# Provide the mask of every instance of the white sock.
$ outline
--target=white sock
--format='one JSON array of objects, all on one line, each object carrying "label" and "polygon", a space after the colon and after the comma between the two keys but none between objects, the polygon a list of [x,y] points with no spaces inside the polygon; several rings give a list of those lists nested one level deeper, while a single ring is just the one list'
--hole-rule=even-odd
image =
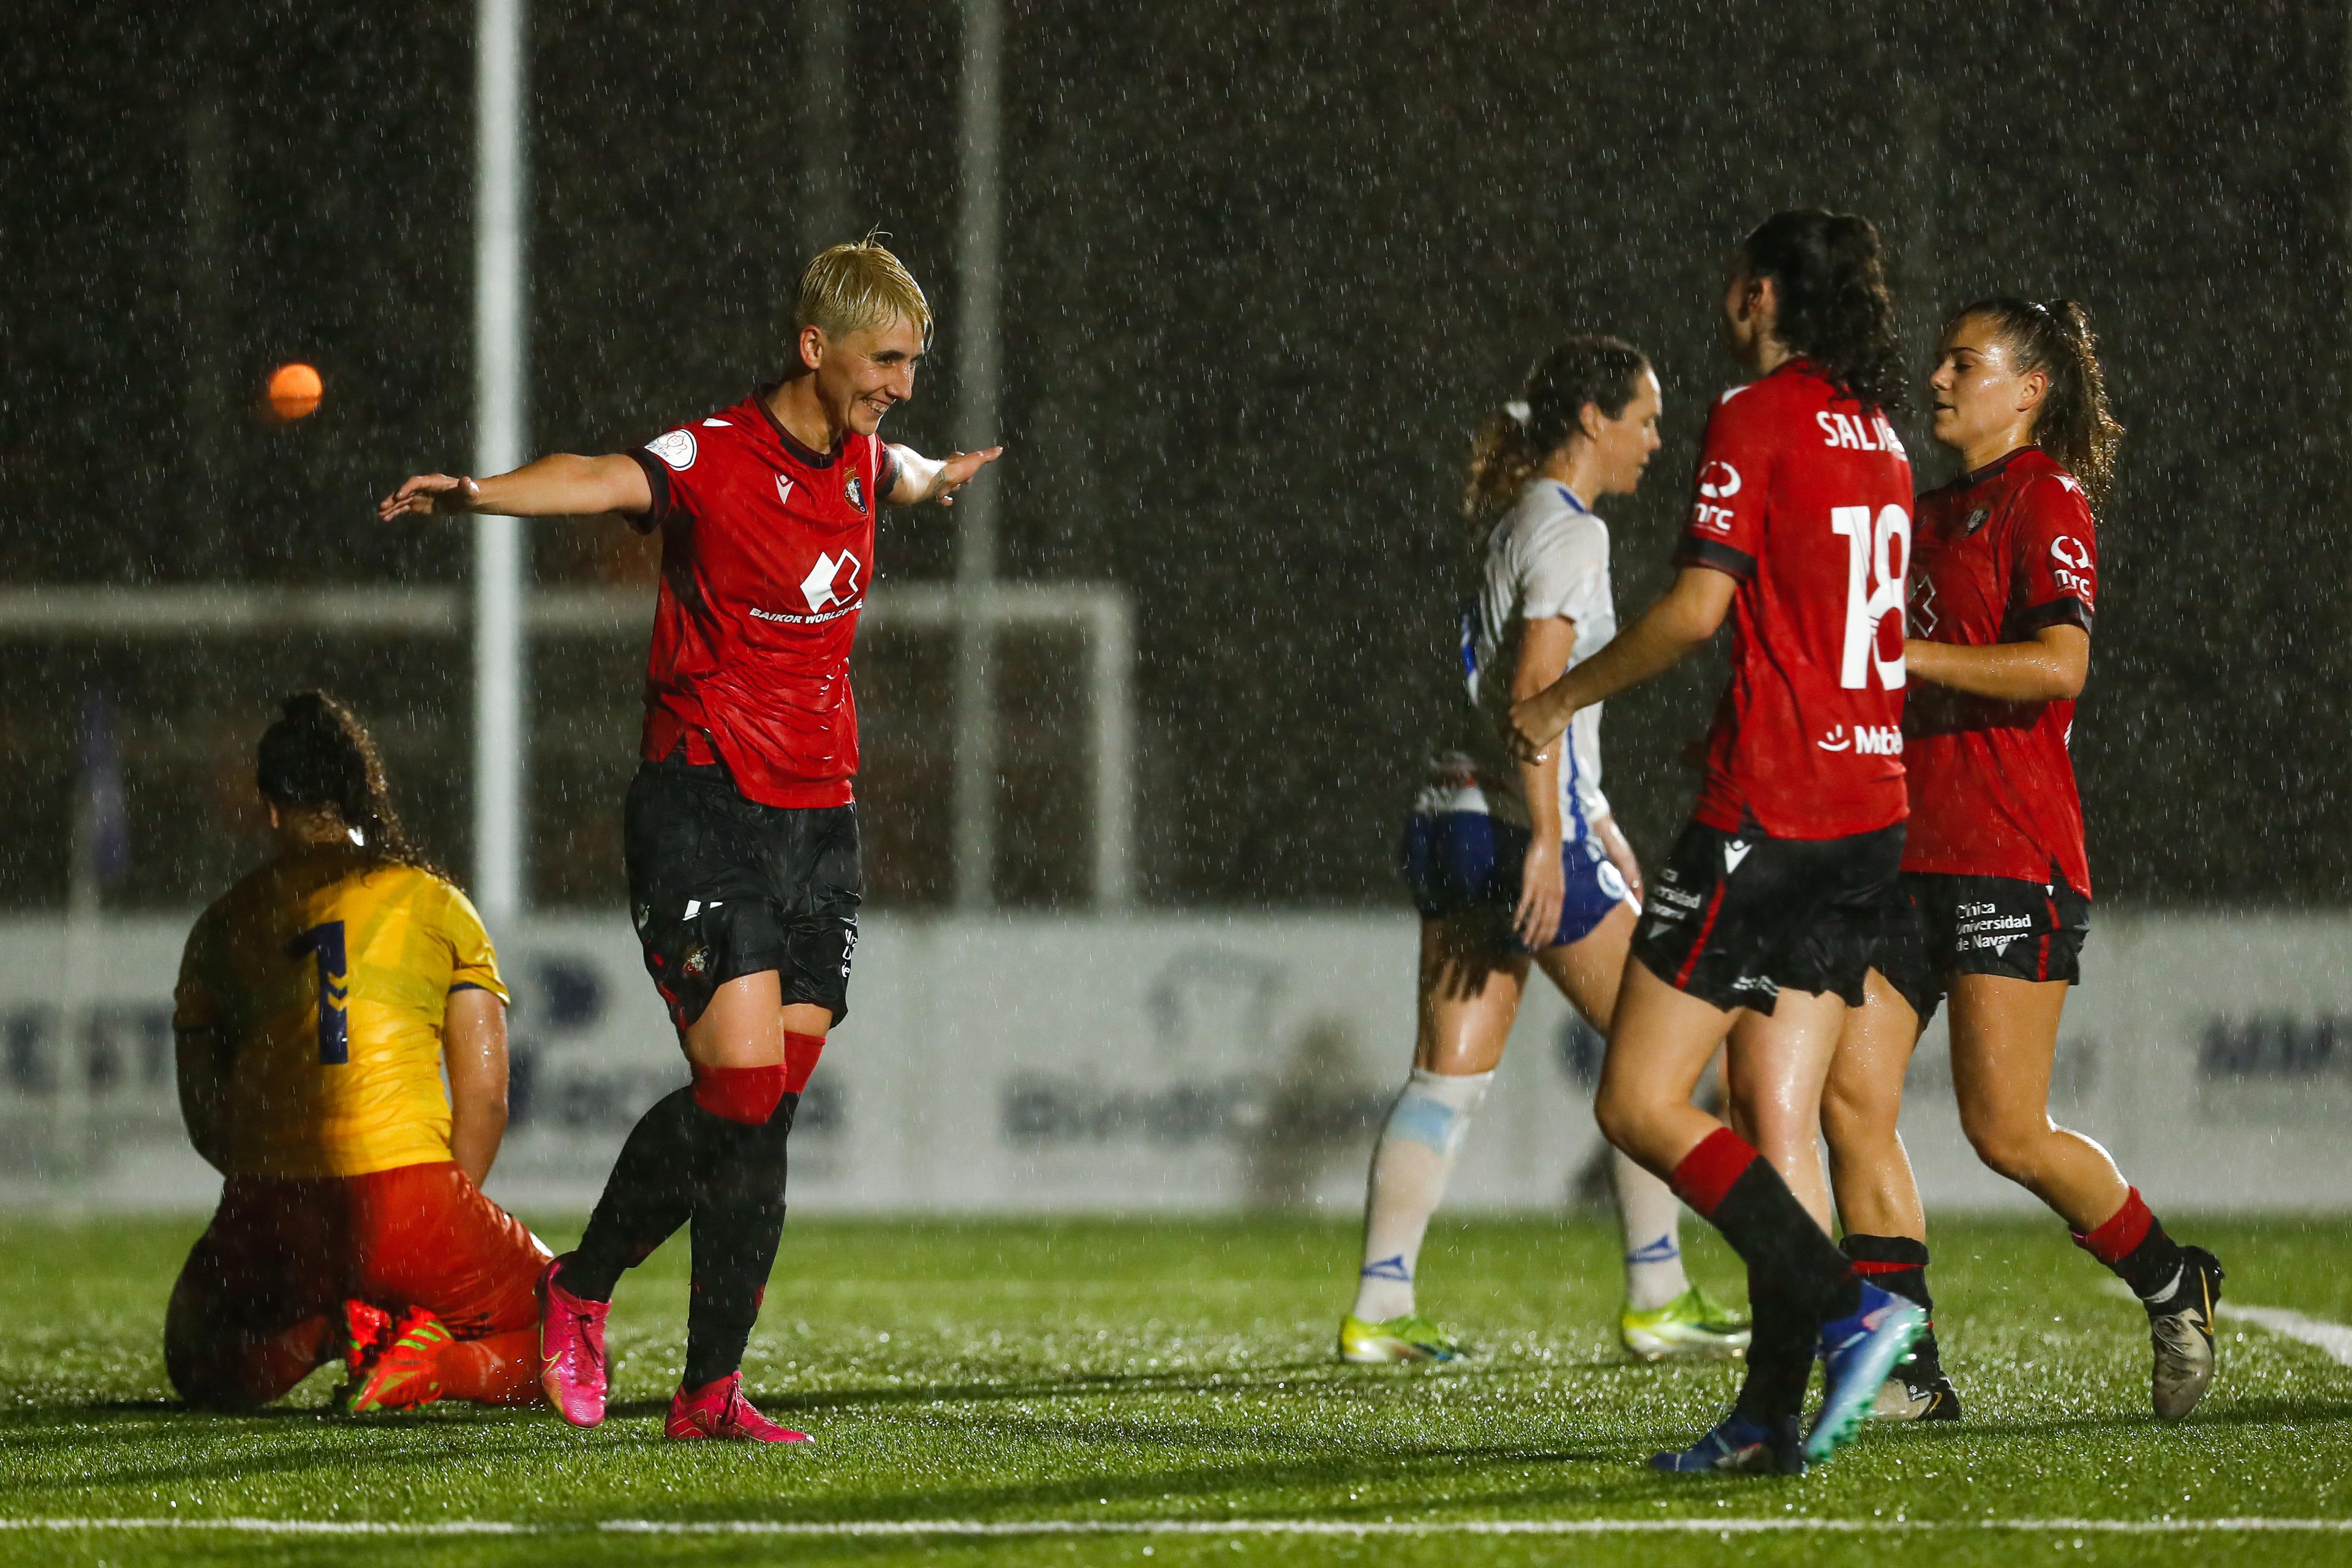
[{"label": "white sock", "polygon": [[1382,1321],[1414,1310],[1413,1279],[1427,1224],[1442,1200],[1457,1150],[1491,1083],[1493,1073],[1449,1076],[1415,1068],[1393,1104],[1376,1144],[1369,1177],[1363,1260],[1353,1315],[1369,1322]]},{"label": "white sock", "polygon": [[1619,1151],[1612,1150],[1612,1171],[1624,1247],[1626,1307],[1636,1311],[1654,1310],[1683,1294],[1689,1287],[1679,1247],[1680,1201],[1665,1183]]}]

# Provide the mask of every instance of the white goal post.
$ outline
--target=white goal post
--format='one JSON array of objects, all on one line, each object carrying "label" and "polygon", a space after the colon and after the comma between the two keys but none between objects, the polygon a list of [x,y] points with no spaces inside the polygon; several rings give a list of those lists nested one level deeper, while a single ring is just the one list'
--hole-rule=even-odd
[{"label": "white goal post", "polygon": [[[1087,642],[1085,684],[1090,699],[1091,790],[1095,835],[1091,886],[1097,908],[1115,910],[1132,902],[1135,786],[1132,609],[1125,589],[1102,584],[996,582],[972,586],[921,583],[897,584],[871,595],[863,621],[876,630],[954,630],[970,623],[990,633],[1014,628],[1075,628]],[[458,637],[469,628],[468,595],[461,588],[356,585],[298,587],[215,585],[141,588],[62,586],[0,588],[0,640],[153,640],[300,631]],[[653,590],[634,587],[538,590],[523,597],[523,628],[531,637],[645,635],[650,624]],[[959,792],[958,811],[993,811],[993,791],[976,796]]]}]

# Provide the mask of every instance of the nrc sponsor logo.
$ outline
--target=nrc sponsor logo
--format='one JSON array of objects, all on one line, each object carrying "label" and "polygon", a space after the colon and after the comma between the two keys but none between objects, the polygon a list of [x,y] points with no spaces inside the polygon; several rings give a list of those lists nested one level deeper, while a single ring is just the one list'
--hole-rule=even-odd
[{"label": "nrc sponsor logo", "polygon": [[1905,753],[1903,737],[1899,725],[1837,725],[1816,743],[1821,750],[1834,752],[1851,752],[1860,755],[1899,756]]}]

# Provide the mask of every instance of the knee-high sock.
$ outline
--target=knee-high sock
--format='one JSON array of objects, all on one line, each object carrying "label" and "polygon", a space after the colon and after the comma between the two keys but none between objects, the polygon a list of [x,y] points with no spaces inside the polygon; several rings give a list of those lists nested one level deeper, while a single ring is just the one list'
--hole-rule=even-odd
[{"label": "knee-high sock", "polygon": [[532,1326],[452,1342],[435,1360],[444,1395],[489,1405],[523,1406],[544,1402],[540,1380],[539,1328]]},{"label": "knee-high sock", "polygon": [[2169,1294],[2180,1279],[2183,1263],[2180,1246],[2171,1239],[2135,1187],[2128,1189],[2126,1202],[2114,1215],[2089,1233],[2074,1235],[2075,1243],[2099,1258],[2146,1303],[2157,1302]]},{"label": "knee-high sock", "polygon": [[1689,1289],[1679,1246],[1679,1218],[1683,1205],[1668,1185],[1620,1151],[1612,1150],[1612,1169],[1623,1243],[1626,1306],[1633,1310],[1652,1310],[1666,1305]]},{"label": "knee-high sock", "polygon": [[1841,1238],[1840,1247],[1853,1262],[1858,1274],[1878,1288],[1914,1302],[1929,1314],[1929,1322],[1908,1357],[1917,1373],[1940,1374],[1939,1349],[1934,1331],[1932,1298],[1926,1277],[1929,1256],[1926,1243],[1910,1237],[1874,1236],[1850,1232]]},{"label": "knee-high sock", "polygon": [[752,1124],[700,1110],[692,1230],[692,1277],[688,1323],[688,1344],[682,1387],[696,1391],[739,1370],[778,1249],[785,1215],[786,1143],[799,1096],[786,1091],[765,1121]]},{"label": "knee-high sock", "polygon": [[1492,1081],[1493,1073],[1451,1076],[1414,1068],[1391,1110],[1375,1148],[1369,1176],[1363,1257],[1353,1315],[1367,1321],[1381,1321],[1413,1310],[1415,1271],[1427,1225],[1441,1202],[1462,1141]]},{"label": "knee-high sock", "polygon": [[680,1089],[650,1107],[633,1128],[614,1164],[578,1248],[563,1258],[560,1281],[565,1289],[588,1300],[608,1301],[621,1273],[641,1262],[687,1222],[692,1214],[696,1122],[712,1120],[696,1107],[691,1089]]},{"label": "knee-high sock", "polygon": [[1769,1421],[1799,1411],[1822,1325],[1857,1310],[1861,1284],[1849,1261],[1813,1220],[1770,1163],[1728,1129],[1717,1129],[1685,1156],[1672,1174],[1674,1190],[1715,1226],[1748,1265],[1753,1326],[1747,1380],[1738,1408],[1751,1420]]}]

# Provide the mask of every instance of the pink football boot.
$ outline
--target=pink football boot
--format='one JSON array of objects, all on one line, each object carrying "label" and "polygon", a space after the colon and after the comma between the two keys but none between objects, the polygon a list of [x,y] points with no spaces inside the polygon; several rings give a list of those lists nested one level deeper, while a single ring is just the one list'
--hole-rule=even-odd
[{"label": "pink football boot", "polygon": [[771,1443],[798,1443],[809,1441],[807,1434],[785,1428],[763,1416],[741,1394],[740,1372],[691,1393],[681,1387],[674,1395],[664,1434],[671,1440],[722,1439]]},{"label": "pink football boot", "polygon": [[604,1334],[610,1304],[582,1300],[562,1289],[557,1280],[561,1259],[550,1262],[538,1279],[537,1292],[541,1316],[541,1386],[551,1405],[572,1425],[589,1428],[602,1423],[605,1414],[608,1371]]}]

